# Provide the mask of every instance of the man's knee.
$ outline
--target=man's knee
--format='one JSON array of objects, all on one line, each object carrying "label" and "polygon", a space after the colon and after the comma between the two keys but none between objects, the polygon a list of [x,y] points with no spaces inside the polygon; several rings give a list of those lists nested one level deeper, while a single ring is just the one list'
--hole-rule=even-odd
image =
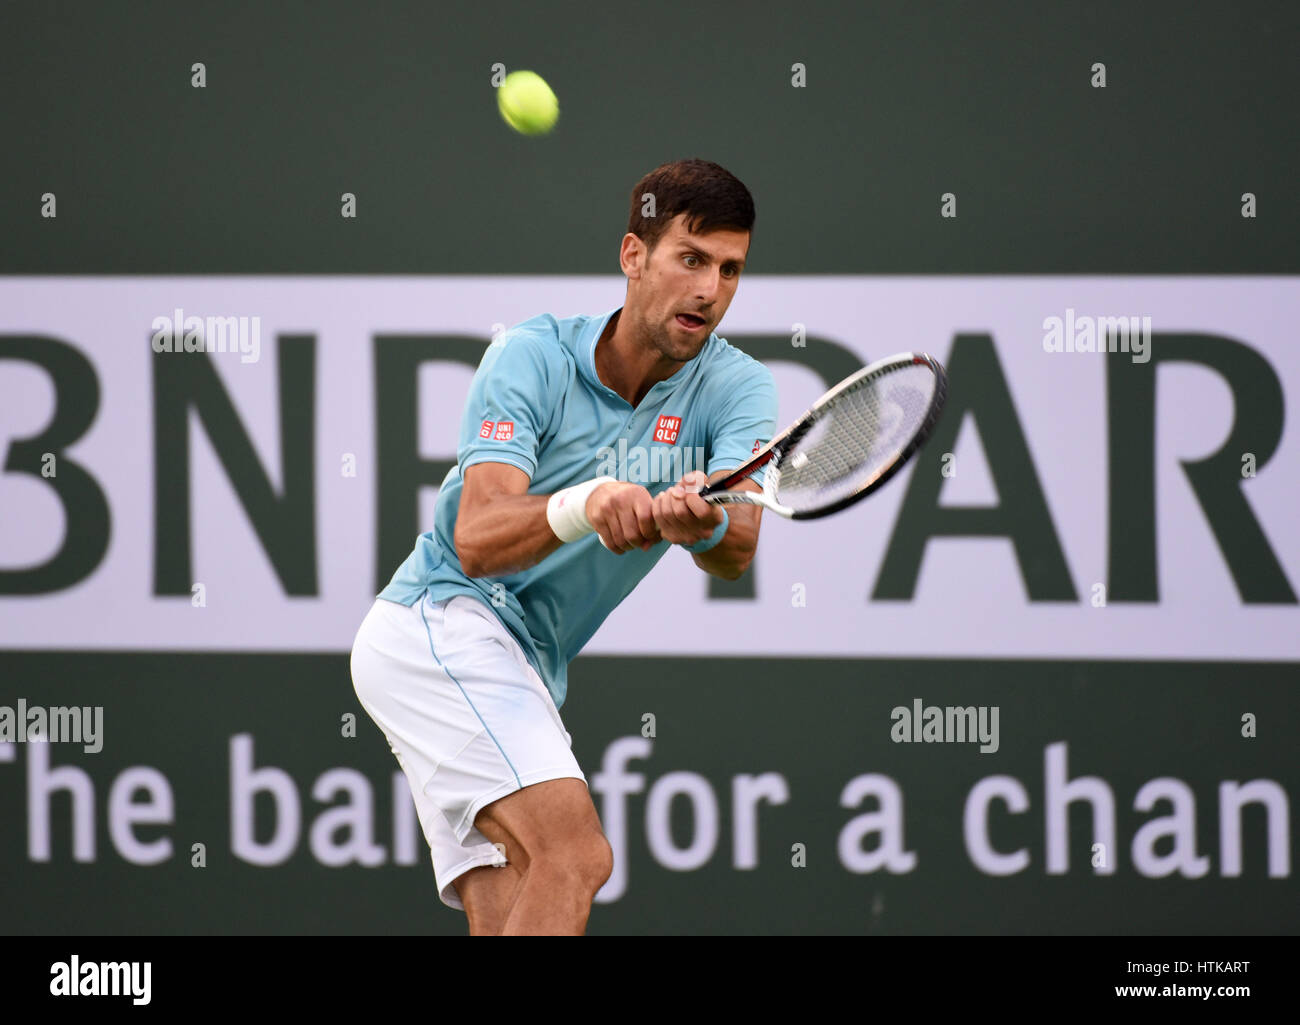
[{"label": "man's knee", "polygon": [[537,872],[592,897],[601,888],[611,875],[613,868],[613,850],[601,832],[592,832],[548,848],[542,855],[533,858],[528,872]]},{"label": "man's knee", "polygon": [[592,892],[599,890],[611,876],[613,869],[613,854],[611,846],[602,833],[597,833],[587,844],[584,859],[584,868],[587,880],[592,886]]},{"label": "man's knee", "polygon": [[549,884],[594,895],[610,876],[613,866],[612,850],[601,829],[598,817],[582,780],[564,778],[533,785],[492,803],[480,811],[475,825],[492,841],[507,840],[508,855],[525,873],[545,876]]}]

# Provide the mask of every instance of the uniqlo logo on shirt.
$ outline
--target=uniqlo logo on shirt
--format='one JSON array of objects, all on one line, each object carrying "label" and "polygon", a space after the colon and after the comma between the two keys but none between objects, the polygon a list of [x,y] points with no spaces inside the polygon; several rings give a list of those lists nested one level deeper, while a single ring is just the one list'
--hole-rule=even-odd
[{"label": "uniqlo logo on shirt", "polygon": [[510,421],[502,421],[497,424],[494,436],[494,440],[503,441],[510,441],[513,437],[513,432],[514,424]]},{"label": "uniqlo logo on shirt", "polygon": [[681,425],[681,417],[661,415],[658,419],[657,426],[653,436],[655,442],[670,444],[675,444]]},{"label": "uniqlo logo on shirt", "polygon": [[493,420],[483,420],[480,431],[480,437],[485,439],[491,437],[495,425]]}]

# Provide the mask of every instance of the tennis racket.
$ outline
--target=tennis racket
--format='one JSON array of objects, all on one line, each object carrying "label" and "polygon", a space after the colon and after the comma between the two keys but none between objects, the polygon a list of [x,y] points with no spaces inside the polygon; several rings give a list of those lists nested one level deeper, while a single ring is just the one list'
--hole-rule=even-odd
[{"label": "tennis racket", "polygon": [[[700,490],[700,498],[715,504],[757,504],[791,519],[814,519],[842,510],[879,489],[922,447],[938,422],[947,394],[946,372],[938,362],[926,353],[903,353],[869,364],[828,391],[795,422],[732,474]],[[762,492],[730,490],[765,466],[766,470]]]}]

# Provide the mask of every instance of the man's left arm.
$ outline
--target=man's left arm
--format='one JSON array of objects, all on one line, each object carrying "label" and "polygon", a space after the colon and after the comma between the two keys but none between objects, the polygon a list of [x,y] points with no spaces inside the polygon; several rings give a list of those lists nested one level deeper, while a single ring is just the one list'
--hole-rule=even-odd
[{"label": "man's left arm", "polygon": [[[744,504],[710,505],[697,496],[701,485],[719,480],[748,462],[772,437],[778,410],[775,384],[771,372],[762,364],[751,360],[735,374],[728,374],[716,393],[718,399],[712,407],[707,475],[700,469],[686,475],[680,483],[656,496],[655,515],[669,526],[661,535],[667,540],[687,546],[700,570],[727,579],[737,579],[746,571],[756,551],[762,507]],[[739,489],[761,492],[766,468],[760,468],[753,477],[736,485]]]},{"label": "man's left arm", "polygon": [[[664,540],[688,546],[705,546],[706,551],[692,552],[693,561],[701,570],[728,580],[738,579],[748,567],[756,551],[762,507],[744,504],[713,505],[697,496],[703,485],[724,478],[731,470],[720,470],[707,479],[702,471],[693,471],[654,498],[653,513]],[[738,490],[762,491],[753,481],[746,480],[737,486]],[[726,527],[721,539],[709,545],[725,521]]]}]

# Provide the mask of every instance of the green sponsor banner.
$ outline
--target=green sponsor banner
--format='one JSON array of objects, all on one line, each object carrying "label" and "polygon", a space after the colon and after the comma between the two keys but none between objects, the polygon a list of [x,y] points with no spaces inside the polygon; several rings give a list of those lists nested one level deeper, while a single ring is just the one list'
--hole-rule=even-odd
[{"label": "green sponsor banner", "polygon": [[[1294,58],[1295,6],[1282,0],[1244,5],[1128,4],[789,4],[752,16],[729,6],[662,0],[653,11],[653,73],[630,85],[626,56],[650,57],[649,47],[630,42],[627,19],[592,17],[588,6],[539,7],[516,0],[458,7],[317,0],[306,32],[301,9],[293,5],[181,6],[138,2],[63,6],[55,23],[46,4],[6,4],[4,71],[13,100],[5,104],[0,273],[590,274],[615,272],[634,183],[661,162],[696,156],[722,163],[754,192],[758,221],[748,268],[759,273],[1298,273],[1300,135],[1292,130],[1300,79]],[[539,72],[559,97],[560,120],[549,136],[522,137],[500,118],[494,81],[520,68]]]},{"label": "green sponsor banner", "polygon": [[[590,917],[590,934],[1291,933],[1296,927],[1292,803],[1297,785],[1295,664],[1075,661],[632,659],[591,657],[575,662],[564,717],[618,862]],[[465,916],[441,905],[404,776],[352,692],[346,655],[2,653],[0,663],[0,864],[8,881],[4,929],[17,934],[212,933],[464,934]],[[48,743],[26,735],[40,721]]]}]

